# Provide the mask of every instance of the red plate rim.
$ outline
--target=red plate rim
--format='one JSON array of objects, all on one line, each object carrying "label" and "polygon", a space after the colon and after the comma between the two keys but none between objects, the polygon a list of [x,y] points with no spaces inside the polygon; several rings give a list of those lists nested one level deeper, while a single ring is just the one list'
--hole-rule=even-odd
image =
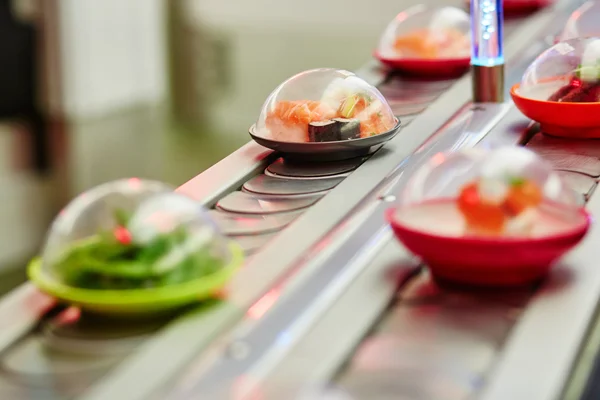
[{"label": "red plate rim", "polygon": [[[571,103],[563,102],[565,103],[559,102],[554,102],[546,100],[533,99],[528,97],[524,97],[520,95],[517,91],[520,87],[520,82],[511,87],[510,92],[511,96],[526,101],[533,103],[536,103],[540,105],[552,105],[557,106],[562,105],[571,107],[575,106],[588,107],[600,107],[600,102],[581,102]],[[550,81],[554,79],[560,79],[558,78],[552,78],[547,80]]]},{"label": "red plate rim", "polygon": [[412,63],[435,64],[443,64],[441,63],[450,64],[470,64],[470,57],[460,58],[429,59],[411,58],[393,58],[385,57],[380,54],[377,49],[373,54],[375,58],[376,58],[385,63]]},{"label": "red plate rim", "polygon": [[[525,9],[540,8],[550,4],[552,0],[504,0],[503,3],[505,9]],[[470,7],[470,0],[465,0],[465,4]]]},{"label": "red plate rim", "polygon": [[563,241],[571,237],[587,231],[591,224],[591,215],[582,207],[577,210],[578,214],[583,217],[582,222],[574,226],[559,233],[551,235],[533,238],[505,237],[501,238],[477,236],[464,236],[460,237],[448,236],[438,234],[408,227],[398,222],[395,217],[396,212],[402,207],[390,207],[385,212],[385,217],[389,223],[415,235],[428,236],[433,238],[445,240],[457,243],[470,243],[474,245],[498,245],[523,243],[536,244],[558,241]]}]

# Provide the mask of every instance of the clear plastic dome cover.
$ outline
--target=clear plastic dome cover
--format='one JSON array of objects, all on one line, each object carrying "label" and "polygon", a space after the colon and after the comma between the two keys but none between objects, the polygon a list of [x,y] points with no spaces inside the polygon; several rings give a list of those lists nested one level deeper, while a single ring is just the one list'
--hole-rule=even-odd
[{"label": "clear plastic dome cover", "polygon": [[374,87],[351,72],[333,69],[316,69],[299,73],[279,85],[269,96],[263,106],[253,132],[256,136],[281,142],[328,142],[363,138],[387,132],[393,129],[398,122],[383,95]]},{"label": "clear plastic dome cover", "polygon": [[[463,234],[468,233],[489,234],[528,235],[540,215],[555,215],[557,208],[566,213],[577,212],[580,206],[573,191],[563,183],[560,177],[551,166],[534,153],[522,147],[505,147],[494,150],[470,149],[453,153],[438,153],[420,168],[409,180],[400,196],[399,213],[415,219],[420,209],[432,220],[428,223],[424,220],[415,228],[437,230],[441,233]],[[446,218],[461,220],[460,224],[442,224]],[[563,225],[557,224],[554,228],[558,229]],[[549,229],[546,223],[542,228]],[[568,223],[568,217],[563,223]],[[416,218],[412,223],[417,223]]]},{"label": "clear plastic dome cover", "polygon": [[405,58],[412,59],[458,59],[469,58],[471,54],[470,17],[465,11],[455,7],[442,7],[430,8],[423,5],[418,5],[400,13],[390,23],[381,37],[378,49],[380,56],[393,59]]},{"label": "clear plastic dome cover", "polygon": [[568,102],[598,102],[600,98],[600,38],[579,38],[557,43],[553,46],[538,56],[525,72],[518,92],[520,96],[543,101]]},{"label": "clear plastic dome cover", "polygon": [[592,1],[588,1],[572,13],[563,30],[559,37],[560,42],[577,38],[598,37],[600,36],[600,24],[597,22],[600,21],[600,2]]},{"label": "clear plastic dome cover", "polygon": [[50,228],[42,255],[43,272],[69,286],[90,289],[133,289],[157,287],[186,282],[215,272],[225,265],[230,258],[228,242],[218,231],[214,223],[197,203],[185,196],[173,192],[172,188],[159,182],[131,178],[107,183],[96,187],[80,195],[61,211]]}]

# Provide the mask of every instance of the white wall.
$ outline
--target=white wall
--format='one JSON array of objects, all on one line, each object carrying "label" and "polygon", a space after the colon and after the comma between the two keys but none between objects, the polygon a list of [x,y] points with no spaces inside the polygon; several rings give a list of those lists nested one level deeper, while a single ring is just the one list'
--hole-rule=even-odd
[{"label": "white wall", "polygon": [[95,117],[140,104],[158,102],[165,96],[167,81],[165,51],[165,4],[163,0],[43,0],[41,22],[45,32],[45,67],[43,75],[46,91],[43,102],[52,115],[78,119]]}]

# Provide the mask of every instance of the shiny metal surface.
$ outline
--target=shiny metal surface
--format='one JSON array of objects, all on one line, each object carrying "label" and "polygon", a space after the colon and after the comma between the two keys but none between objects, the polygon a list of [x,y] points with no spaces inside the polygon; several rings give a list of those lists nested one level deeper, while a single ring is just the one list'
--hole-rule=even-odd
[{"label": "shiny metal surface", "polygon": [[316,203],[322,196],[320,194],[298,198],[296,197],[282,197],[278,198],[268,197],[262,197],[258,194],[254,194],[238,191],[236,191],[229,194],[218,201],[216,205],[217,208],[228,212],[246,214],[271,214],[292,211],[302,209],[310,206]]},{"label": "shiny metal surface", "polygon": [[584,196],[585,199],[587,200],[595,189],[597,185],[597,180],[587,175],[582,174],[577,172],[565,171],[559,171],[560,176],[564,179],[567,184],[576,192]]},{"label": "shiny metal surface", "polygon": [[[296,331],[294,332],[297,334],[289,336],[291,337],[288,339],[292,341],[285,340],[282,344],[277,342],[273,344],[274,348],[265,355],[265,359],[258,364],[253,367],[251,361],[248,357],[252,358],[256,357],[254,350],[256,350],[253,346],[244,341],[243,336],[235,336],[236,340],[241,341],[244,345],[248,345],[250,352],[246,356],[239,360],[238,359],[232,360],[227,360],[227,362],[234,362],[239,361],[242,366],[240,371],[244,371],[248,372],[251,371],[251,375],[244,375],[250,377],[249,382],[247,387],[241,388],[242,392],[247,391],[244,393],[250,394],[252,391],[259,383],[264,376],[268,376],[269,372],[273,370],[275,360],[280,360],[282,356],[282,352],[286,353],[290,350],[286,343],[290,344],[294,342],[298,338],[302,336]],[[489,116],[485,119],[487,123],[487,127],[483,126],[479,129],[470,126],[473,120],[472,118],[476,119],[477,115],[470,116],[461,120],[458,118],[460,120],[458,124],[449,124],[446,126],[452,127],[452,126],[456,129],[460,139],[459,142],[463,145],[474,144],[482,138],[479,136],[479,132],[488,132],[499,119],[508,112],[510,107],[500,105],[500,106],[496,111],[496,119],[489,120]],[[214,388],[214,384],[220,380],[217,377],[220,375],[211,375],[211,371],[209,368],[208,372],[204,369],[208,366],[200,361],[197,366],[203,365],[202,369],[205,373],[209,373],[204,377],[210,376],[214,377],[203,382],[209,385],[204,387],[212,393],[210,388]],[[193,374],[189,375],[191,376],[186,376],[183,380],[187,383],[185,384],[182,383],[181,387],[187,387],[188,391],[184,390],[184,394],[186,393],[190,394],[198,391],[198,385],[190,383],[194,381]],[[483,111],[487,108],[493,109],[492,105],[486,105],[483,107],[474,107],[473,109],[465,108],[462,112],[473,113],[477,113]],[[246,335],[248,332],[252,332],[251,337],[262,338],[259,340],[264,340],[264,337],[253,331],[252,327],[257,326],[255,321],[249,325],[248,330],[242,330]],[[361,253],[358,249],[356,252],[350,251],[346,251],[342,252],[348,257],[347,262],[353,260],[353,255],[357,255]],[[312,276],[309,269],[305,266],[302,271],[301,276],[306,278],[308,283],[308,279]],[[361,232],[363,235],[363,237],[370,237],[377,236],[376,231],[365,230]],[[230,378],[236,376],[235,370],[224,370],[222,371],[227,374],[225,376],[221,376],[221,380],[227,376]],[[274,332],[280,332],[283,330],[280,328],[275,329],[275,326],[270,323],[266,324],[271,330],[270,334]],[[345,181],[341,183],[339,187],[342,187],[349,180],[356,177],[356,173],[360,173],[362,167],[357,170],[357,172],[352,175]],[[253,263],[266,258],[264,254],[268,252],[270,248],[267,248],[265,252],[261,255],[264,257],[258,256],[252,260]],[[347,264],[336,259],[336,262],[328,263],[331,265],[347,265]],[[213,361],[219,360],[218,353],[218,347],[215,348],[216,353],[211,355],[210,360],[214,356],[216,357]],[[311,313],[311,307],[309,307],[308,313],[311,315],[311,320],[315,317],[314,310]],[[271,306],[274,311],[278,309],[277,302]],[[380,222],[369,219],[373,223],[373,227],[378,226],[376,225]],[[346,240],[345,245],[349,245],[353,242],[351,240]],[[309,216],[314,209],[311,209],[305,216],[305,217]],[[279,238],[285,237],[287,232],[284,232]],[[332,191],[330,195],[334,194],[340,189],[335,189],[337,190]],[[335,247],[334,242],[330,242],[330,247]],[[338,287],[340,280],[336,280],[336,287]],[[326,202],[329,196],[327,196],[322,200]],[[371,160],[364,165],[367,166],[372,162]],[[298,220],[298,224],[302,224],[302,219]],[[439,148],[437,145],[432,148],[438,150]],[[298,283],[294,285],[296,288],[300,287]],[[384,187],[388,186],[389,190],[389,185],[383,184]],[[474,134],[473,137],[469,137],[470,134]],[[279,323],[283,323],[281,319],[279,319]],[[287,303],[283,302],[281,307]],[[322,306],[318,308],[322,311]],[[272,319],[268,319],[268,321],[272,321],[274,323]],[[387,182],[389,183],[393,182],[393,180]],[[223,366],[217,362],[217,365]],[[322,202],[318,204],[322,206]],[[346,250],[346,246],[342,247]],[[323,356],[323,354],[319,354],[319,356]],[[298,323],[302,325],[299,320]],[[434,134],[433,137],[437,137]],[[299,327],[294,329],[300,329]],[[247,367],[243,367],[244,364]],[[249,369],[243,369],[245,368],[251,368]],[[265,331],[266,333],[270,331]],[[341,252],[336,254],[343,253]],[[275,245],[275,241],[273,245]]]},{"label": "shiny metal surface", "polygon": [[[261,389],[269,399],[283,398],[286,394],[299,392],[302,387],[308,383],[317,382],[317,386],[330,386],[321,384],[327,381],[338,372],[340,363],[347,359],[347,350],[356,348],[378,320],[382,311],[386,309],[397,288],[415,274],[418,263],[395,242],[388,239],[392,232],[386,232],[387,236],[381,237],[386,243],[377,253],[369,268],[363,270],[346,290],[340,294],[338,301],[331,305],[323,315],[286,355],[285,359],[269,372],[269,379],[263,381]],[[316,363],[313,355],[320,355]]]},{"label": "shiny metal surface", "polygon": [[563,139],[554,138],[541,134],[537,134],[527,146],[533,150],[554,165],[556,169],[574,172],[587,175],[594,178],[600,177],[600,144],[596,141],[587,141],[587,143],[582,143],[585,141],[570,141]]},{"label": "shiny metal surface", "polygon": [[[366,238],[380,238],[377,234],[385,223],[378,218],[371,220],[374,203],[378,214],[384,206],[377,192],[395,182],[399,172],[396,168],[440,128],[445,126],[452,131],[452,141],[440,138],[433,150],[443,149],[441,144],[459,141],[464,145],[475,144],[481,137],[479,130],[489,130],[506,111],[503,107],[469,111],[467,117],[448,128],[446,123],[469,98],[468,79],[463,78],[450,88],[453,82],[444,82],[442,90],[434,84],[423,90],[421,83],[406,83],[406,94],[447,90],[393,140],[334,188],[316,204],[310,208],[289,227],[271,239],[269,245],[253,256],[228,288],[230,294],[226,301],[209,308],[193,310],[168,324],[116,365],[103,372],[102,377],[57,382],[67,389],[83,393],[79,398],[87,400],[125,399],[140,400],[154,396],[166,398],[156,391],[175,378],[184,387],[195,381],[199,364],[193,358],[202,353],[208,357],[221,343],[215,340],[252,312],[256,324],[262,319],[254,305],[272,299],[272,307],[287,296],[298,296],[298,289],[309,285],[313,289],[324,284],[317,277],[337,276],[342,277],[317,295],[320,302],[311,297],[304,305],[311,305],[308,315],[313,315],[309,322],[326,312],[319,304],[330,305],[343,294],[349,282],[354,282],[359,274],[364,273],[364,259],[354,257],[363,253]],[[208,206],[213,206],[226,194],[238,189],[247,181],[263,171],[278,156],[253,143],[249,143],[206,172],[178,189]],[[23,314],[11,319],[24,325],[19,334],[0,336],[15,341],[35,324]],[[374,67],[360,72],[375,80],[385,80],[385,76]],[[507,58],[526,44],[515,40],[511,49],[507,44]],[[300,336],[311,327],[296,320],[293,325]],[[336,260],[334,272],[323,268],[323,260]],[[465,133],[459,127],[471,127],[474,131]],[[356,234],[366,221],[370,221],[365,229]],[[376,255],[366,252],[368,260]],[[49,393],[42,388],[36,394]],[[275,195],[275,197],[285,196],[288,192]]]},{"label": "shiny metal surface", "polygon": [[[401,289],[391,309],[372,334],[361,345],[335,384],[356,399],[466,399],[479,393],[499,360],[504,344],[536,288],[505,292],[466,292],[462,290],[442,289],[435,285],[425,271]],[[289,351],[286,361],[271,367],[273,373],[261,388],[267,398],[275,398],[293,387],[297,389],[301,384],[294,380],[315,379],[331,374],[342,361],[334,362],[332,352],[326,350],[331,343],[344,335],[352,324],[349,319],[340,329],[328,322],[328,331],[319,330],[322,321],[307,335],[299,339],[299,344]],[[371,288],[372,292],[386,292],[386,286],[394,282],[394,265],[389,260],[394,260],[399,265],[411,265],[412,261],[400,247],[392,243],[388,246],[395,255],[387,258],[387,262],[368,260],[369,269],[381,268],[379,280]],[[265,372],[259,367],[247,372],[258,383]],[[320,361],[317,373],[309,369],[317,362],[306,355],[311,352]],[[508,389],[504,398],[524,399],[549,397],[513,396]],[[370,303],[369,297],[361,296],[362,307]],[[331,319],[343,318],[343,314],[328,315]],[[380,310],[387,303],[378,302]],[[510,387],[510,382],[505,382],[505,389]],[[521,369],[520,376],[528,375]],[[333,352],[341,357],[339,349]],[[347,349],[355,347],[349,342]],[[392,240],[388,237],[381,241]],[[384,266],[388,271],[384,275]]]},{"label": "shiny metal surface", "polygon": [[504,65],[492,66],[483,66],[473,65],[471,68],[472,72],[473,86],[473,101],[478,103],[481,102],[496,102],[500,103],[504,101],[505,84],[504,73]]},{"label": "shiny metal surface", "polygon": [[237,242],[242,248],[246,254],[253,254],[275,237],[276,233],[269,233],[265,234],[256,235],[234,236],[230,237]]},{"label": "shiny metal surface", "polygon": [[474,394],[485,382],[485,374],[489,371],[513,325],[518,319],[519,311],[533,291],[526,289],[516,292],[498,294],[486,292],[467,292],[463,290],[441,289],[430,280],[425,270],[419,277],[410,281],[408,285],[399,292],[396,302],[374,333],[363,342],[353,357],[348,367],[341,375],[338,382],[352,394],[356,394],[358,399],[366,399],[364,385],[377,374],[381,375],[378,389],[369,385],[373,392],[374,399],[387,398],[395,394],[409,398],[415,393],[419,399],[464,399]]},{"label": "shiny metal surface", "polygon": [[399,95],[403,94],[409,96],[416,94],[423,94],[440,93],[450,88],[455,83],[455,79],[443,80],[423,80],[406,78],[399,75],[392,75],[389,82],[386,82],[382,93],[386,93],[386,97],[394,98],[394,92]]},{"label": "shiny metal surface", "polygon": [[83,363],[80,359],[74,362],[73,357],[70,357],[68,353],[59,353],[59,357],[54,357],[50,359],[45,356],[48,352],[43,342],[37,338],[30,337],[16,347],[10,350],[3,360],[2,364],[3,368],[13,374],[20,376],[30,376],[39,379],[60,378],[61,375],[69,374],[78,375],[84,374],[89,371],[103,369],[115,362],[109,357],[87,357]]},{"label": "shiny metal surface", "polygon": [[208,212],[224,234],[233,236],[238,235],[245,235],[260,234],[277,231],[289,224],[301,215],[302,211],[263,215],[228,213],[217,210],[213,210]]},{"label": "shiny metal surface", "polygon": [[268,166],[266,170],[276,176],[287,177],[304,177],[308,178],[315,177],[325,177],[334,175],[338,175],[350,172],[357,168],[367,158],[360,158],[341,161],[313,164],[302,164],[287,162],[282,158],[280,158]]},{"label": "shiny metal surface", "polygon": [[[93,399],[118,398],[130,399],[135,398],[145,399],[153,391],[174,375],[190,358],[211,341],[215,334],[237,320],[243,312],[234,301],[221,306],[213,313],[209,311],[192,312],[169,324],[151,337],[141,342],[138,350],[132,353],[133,348],[123,348],[123,352],[119,352],[119,345],[111,346],[111,350],[119,353],[119,363],[96,369],[84,377],[77,376],[77,381],[66,379],[60,381],[60,388],[54,388],[43,383],[39,387],[39,398],[62,398],[84,393],[83,397]],[[221,197],[233,189],[238,188],[248,179],[263,170],[274,158],[272,154],[251,142],[202,175],[203,180],[191,182],[178,189],[208,206],[212,205]],[[13,322],[25,324],[23,329],[14,334],[5,335],[9,343],[24,337],[23,342],[39,343],[36,330],[28,331],[37,324],[37,319],[29,319],[26,314],[13,318]],[[272,275],[256,286],[256,283],[242,283],[251,292],[236,290],[236,294],[248,295],[247,299],[242,301],[244,309],[249,307],[252,297],[267,289]],[[25,358],[39,364],[50,365],[54,362],[60,363],[62,355],[53,356],[54,352],[45,352],[42,358],[32,356],[28,358],[16,357],[24,371],[30,367],[24,363]],[[78,362],[82,363],[82,370],[86,369],[84,359],[73,358],[71,352],[80,353],[82,349],[87,347],[75,339],[69,349],[70,368]],[[22,397],[23,390],[29,390],[28,379],[23,376],[24,386],[15,386],[16,394],[8,394],[9,388],[1,381],[0,388],[4,397]],[[60,341],[53,340],[44,342],[51,347],[65,348],[65,339],[68,345],[70,339],[62,338]],[[148,370],[149,365],[159,358],[161,359],[161,368]],[[23,354],[41,354],[30,350],[36,345],[27,347]],[[201,330],[197,324],[200,320],[209,325]],[[129,374],[137,375],[143,370],[143,379],[139,379]],[[131,386],[132,379],[145,384]],[[304,238],[313,241],[314,235],[309,235]],[[250,275],[254,278],[258,277],[255,271]],[[239,240],[252,240],[247,236]],[[255,262],[252,256],[248,264]],[[265,269],[261,267],[259,271],[264,274]],[[246,232],[257,233],[254,229]],[[282,269],[288,264],[280,264]],[[279,198],[285,195],[274,195]],[[258,265],[265,266],[264,262]]]},{"label": "shiny metal surface", "polygon": [[545,159],[554,165],[558,169],[584,174],[596,178],[600,176],[600,159],[584,155],[574,154],[566,151],[562,154],[554,153],[548,153],[540,150],[539,154]]},{"label": "shiny metal surface", "polygon": [[75,308],[68,308],[57,316],[45,322],[40,329],[39,337],[47,349],[68,353],[76,359],[79,356],[120,354],[129,352],[141,344],[165,325],[169,319],[161,318],[126,324],[121,321],[112,321],[101,318],[87,317],[81,317],[79,310]]},{"label": "shiny metal surface", "polygon": [[215,204],[219,198],[229,191],[231,187],[237,188],[241,187],[247,180],[263,171],[276,157],[271,151],[253,142],[249,142],[213,166],[202,173],[202,179],[192,179],[177,188],[178,192],[186,195],[196,200],[209,207]]},{"label": "shiny metal surface", "polygon": [[530,141],[528,145],[536,149],[536,151],[542,154],[554,154],[561,155],[567,152],[570,154],[586,156],[596,158],[600,158],[600,141],[596,140],[572,140],[544,135],[538,135]]},{"label": "shiny metal surface", "polygon": [[[481,396],[481,400],[530,399],[553,399],[560,398],[589,327],[595,314],[600,294],[600,276],[597,272],[597,244],[600,239],[600,228],[594,224],[583,242],[555,267],[549,278],[531,300],[510,335],[503,349],[503,353]],[[594,215],[600,214],[600,196],[595,195],[589,200],[587,208]]]},{"label": "shiny metal surface", "polygon": [[439,91],[433,91],[430,93],[415,93],[411,96],[407,96],[407,90],[400,87],[395,87],[386,85],[386,86],[381,87],[380,91],[386,98],[392,104],[401,105],[399,104],[414,105],[419,105],[423,104],[430,103],[436,99],[441,93],[445,88]]},{"label": "shiny metal surface", "polygon": [[278,178],[264,175],[260,175],[251,179],[242,186],[243,190],[254,193],[270,195],[296,195],[311,194],[329,190],[333,188],[341,182],[343,178],[338,178],[334,177],[316,180],[299,180],[283,178]]},{"label": "shiny metal surface", "polygon": [[[260,317],[260,324],[250,315],[229,336],[225,345],[219,344],[210,355],[199,358],[198,365],[207,365],[191,387],[176,390],[175,398],[193,398],[193,393],[210,393],[217,398],[225,398],[225,394],[235,383],[239,376],[250,376],[252,382],[242,388],[238,388],[241,399],[250,396],[257,386],[263,386],[262,380],[267,379],[280,362],[285,363],[284,358],[302,336],[308,333],[309,327],[318,322],[325,311],[335,303],[346,289],[366,267],[365,260],[370,259],[382,249],[391,238],[391,233],[383,217],[383,212],[389,205],[384,194],[398,191],[406,181],[397,178],[411,173],[419,164],[426,161],[436,152],[476,145],[509,109],[503,104],[487,104],[476,107],[466,106],[438,131],[410,160],[395,171],[394,176],[389,176],[359,209],[355,210],[347,226],[331,234],[339,240],[340,236],[344,238],[335,252],[331,251],[334,242],[329,237],[323,238],[329,245],[326,250],[317,244],[305,257],[304,262],[324,266],[312,271],[304,265],[300,273],[301,277],[297,279],[279,295],[280,300],[274,303],[266,313]],[[248,355],[240,359],[227,357],[227,348],[234,343],[243,343],[249,350]],[[306,373],[295,378],[304,382]],[[344,183],[353,178],[353,173]]]},{"label": "shiny metal surface", "polygon": [[20,338],[32,330],[45,315],[48,312],[56,305],[56,301],[52,298],[40,292],[30,283],[25,283],[11,291],[3,297],[0,303],[0,351],[7,349]]},{"label": "shiny metal surface", "polygon": [[400,104],[392,102],[391,100],[390,105],[392,110],[395,116],[400,117],[418,114],[424,111],[427,107],[427,105],[408,105],[400,103]]}]

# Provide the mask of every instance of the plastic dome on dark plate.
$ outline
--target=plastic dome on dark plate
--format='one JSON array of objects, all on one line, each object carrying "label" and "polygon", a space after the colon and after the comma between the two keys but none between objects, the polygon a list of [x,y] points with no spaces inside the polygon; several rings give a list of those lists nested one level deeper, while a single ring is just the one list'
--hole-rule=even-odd
[{"label": "plastic dome on dark plate", "polygon": [[81,194],[60,212],[50,228],[41,257],[32,262],[29,269],[30,279],[43,290],[63,301],[100,313],[141,313],[173,308],[214,295],[227,281],[242,261],[240,249],[219,233],[215,224],[201,206],[188,197],[173,192],[171,187],[158,182],[133,178],[106,183]]},{"label": "plastic dome on dark plate", "polygon": [[508,285],[525,283],[537,280],[545,275],[551,263],[576,244],[588,230],[589,217],[580,206],[573,191],[565,185],[551,166],[529,150],[519,147],[507,147],[489,151],[474,149],[449,154],[439,153],[414,174],[400,195],[397,207],[388,210],[388,218],[397,236],[406,247],[425,261],[436,278],[461,283],[491,285]]},{"label": "plastic dome on dark plate", "polygon": [[422,5],[418,5],[400,13],[391,21],[382,35],[375,55],[383,63],[391,67],[413,73],[442,75],[462,72],[469,67],[471,54],[470,17],[466,12],[458,8],[449,6],[439,7],[429,7]]},{"label": "plastic dome on dark plate", "polygon": [[371,148],[391,139],[399,130],[399,122],[384,97],[376,88],[349,71],[333,69],[316,69],[300,73],[290,78],[277,87],[269,96],[263,106],[256,124],[251,127],[250,132],[252,138],[262,145],[281,152],[285,155],[308,159],[330,160],[348,158],[368,153]]},{"label": "plastic dome on dark plate", "polygon": [[557,43],[537,57],[524,73],[521,83],[512,87],[511,94],[513,100],[522,113],[541,124],[542,131],[550,135],[583,138],[600,138],[600,38],[579,38]]}]

